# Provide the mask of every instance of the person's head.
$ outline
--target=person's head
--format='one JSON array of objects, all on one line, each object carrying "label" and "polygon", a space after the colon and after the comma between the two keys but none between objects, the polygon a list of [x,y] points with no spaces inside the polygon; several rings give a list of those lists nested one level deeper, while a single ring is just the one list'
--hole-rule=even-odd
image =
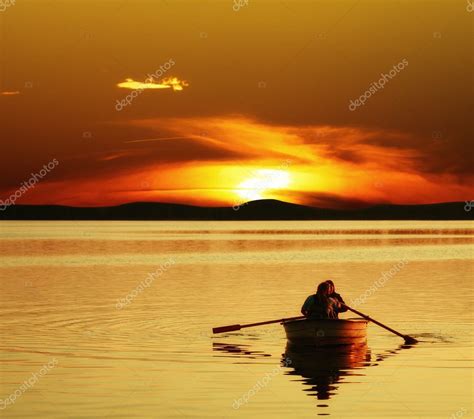
[{"label": "person's head", "polygon": [[328,283],[327,282],[323,282],[319,284],[317,290],[317,295],[324,296],[328,296],[329,294],[330,287]]},{"label": "person's head", "polygon": [[334,284],[332,280],[326,280],[328,281],[324,281],[329,285],[330,291],[329,289],[329,294],[333,294],[335,292],[335,288]]}]

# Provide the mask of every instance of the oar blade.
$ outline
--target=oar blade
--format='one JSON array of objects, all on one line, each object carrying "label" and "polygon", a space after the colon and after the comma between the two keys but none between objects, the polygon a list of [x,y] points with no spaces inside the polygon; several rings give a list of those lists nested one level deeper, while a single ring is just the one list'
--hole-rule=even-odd
[{"label": "oar blade", "polygon": [[218,327],[212,329],[214,334],[228,332],[241,330],[241,325],[239,324],[235,324],[237,325],[233,325]]},{"label": "oar blade", "polygon": [[404,339],[406,344],[414,344],[419,343],[417,342],[419,341],[414,338],[410,336],[406,335],[405,334]]}]

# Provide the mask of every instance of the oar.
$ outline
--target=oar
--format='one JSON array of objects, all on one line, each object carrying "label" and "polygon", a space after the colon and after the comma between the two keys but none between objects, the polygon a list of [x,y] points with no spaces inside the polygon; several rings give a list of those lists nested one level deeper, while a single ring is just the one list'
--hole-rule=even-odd
[{"label": "oar", "polygon": [[341,304],[349,310],[370,321],[376,324],[397,335],[403,338],[404,339],[406,344],[414,344],[418,342],[416,339],[407,335],[404,335],[385,325],[360,312],[344,304]]},{"label": "oar", "polygon": [[282,322],[287,321],[294,320],[303,319],[306,317],[304,316],[297,316],[299,317],[284,318],[276,320],[273,320],[255,323],[241,325],[239,324],[217,327],[212,329],[214,334],[233,331],[237,331],[242,329],[243,328],[253,327],[263,325]]}]

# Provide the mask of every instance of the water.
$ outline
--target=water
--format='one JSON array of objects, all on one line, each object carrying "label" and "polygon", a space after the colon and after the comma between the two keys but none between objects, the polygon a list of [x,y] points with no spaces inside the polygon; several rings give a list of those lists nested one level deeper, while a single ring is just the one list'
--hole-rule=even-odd
[{"label": "water", "polygon": [[[334,417],[472,417],[473,407],[473,224],[463,222],[282,222],[5,222],[1,224],[0,306],[1,322],[0,416],[8,418],[183,417],[310,418],[325,414]],[[372,324],[368,326],[368,346],[351,351],[304,354],[287,349],[283,328],[278,324],[212,336],[211,327],[299,315],[300,305],[319,281],[331,278],[347,302],[390,326],[419,339],[420,344],[405,348],[401,339]],[[377,287],[373,283],[392,270]]]}]

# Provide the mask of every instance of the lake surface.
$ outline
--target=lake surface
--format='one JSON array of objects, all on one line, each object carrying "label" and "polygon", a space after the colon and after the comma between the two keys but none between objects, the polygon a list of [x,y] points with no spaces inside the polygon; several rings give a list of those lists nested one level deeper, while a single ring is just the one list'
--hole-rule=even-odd
[{"label": "lake surface", "polygon": [[[7,418],[188,418],[279,418],[284,417],[313,418],[319,415],[354,418],[441,418],[473,416],[474,300],[474,224],[463,222],[283,222],[1,222],[0,227],[1,246],[0,283],[0,416]],[[353,350],[308,356],[288,349],[283,328],[278,324],[212,336],[211,327],[297,316],[305,297],[313,292],[317,283],[331,278],[347,303],[398,330],[420,339],[420,344],[405,348],[401,339],[374,325],[369,325],[367,346]]]}]

